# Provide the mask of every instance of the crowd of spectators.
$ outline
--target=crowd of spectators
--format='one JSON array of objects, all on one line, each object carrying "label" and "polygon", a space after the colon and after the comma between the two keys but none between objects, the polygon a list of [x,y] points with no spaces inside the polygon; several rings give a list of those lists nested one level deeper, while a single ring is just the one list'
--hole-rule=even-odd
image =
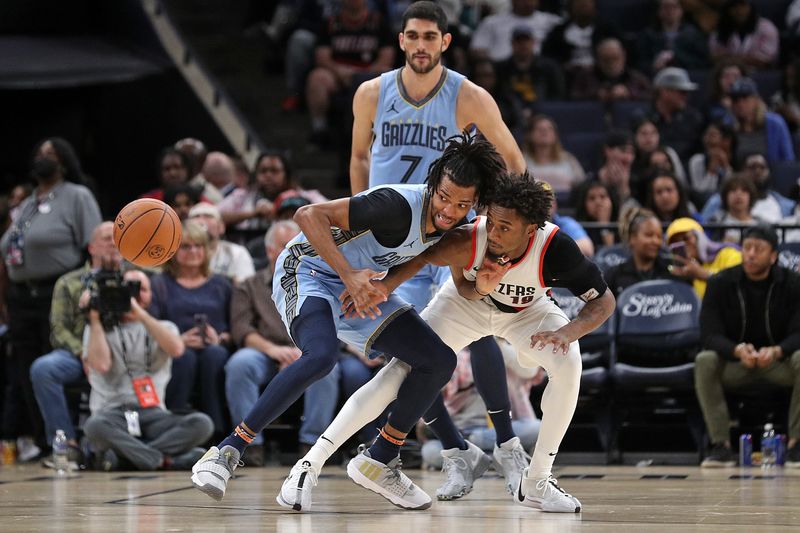
[{"label": "crowd of spectators", "polygon": [[[695,1],[654,0],[648,25],[609,17],[594,0],[556,2],[512,1],[446,2],[454,39],[442,59],[491,93],[521,147],[533,177],[549,182],[557,202],[550,217],[568,229],[588,257],[612,246],[624,246],[629,259],[606,273],[611,289],[618,294],[635,282],[662,277],[692,284],[701,299],[715,274],[742,263],[742,238],[761,223],[797,225],[800,171],[796,156],[800,141],[800,0],[793,1],[781,18],[762,16],[755,0],[724,0],[716,10],[698,9]],[[269,379],[300,355],[270,309],[271,272],[277,251],[298,229],[288,220],[301,205],[325,200],[318,191],[302,189],[287,154],[267,151],[250,168],[236,155],[207,150],[201,140],[186,138],[153,155],[159,186],[140,196],[162,199],[174,208],[185,225],[179,252],[158,272],[147,272],[132,313],[115,326],[151,340],[137,346],[156,385],[157,405],[180,417],[198,411],[194,431],[175,439],[182,446],[162,449],[149,435],[160,422],[137,407],[129,389],[125,343],[113,341],[102,361],[87,353],[100,332],[83,296],[98,271],[121,265],[93,194],[70,143],[54,136],[35,146],[30,178],[12,188],[3,203],[2,284],[4,338],[9,346],[2,425],[3,442],[16,442],[21,461],[45,453],[56,428],[66,431],[74,463],[87,462],[67,404],[65,388],[85,385],[85,369],[92,389],[91,418],[84,430],[107,465],[129,462],[138,468],[172,468],[187,464],[195,445],[223,432],[245,412]],[[286,94],[281,106],[286,113],[308,112],[312,147],[324,150],[348,137],[350,100],[358,83],[401,64],[393,15],[408,3],[400,0],[306,0],[279,4],[291,25],[276,31],[286,56]],[[305,398],[331,409],[305,412],[299,441],[311,445],[330,419],[341,388],[348,395],[371,376],[377,363],[342,345],[340,365]],[[123,417],[129,411],[140,412],[143,443],[123,442],[95,421]],[[601,127],[574,111],[598,104]],[[246,457],[250,464],[263,463],[263,439]],[[800,240],[800,232],[785,231],[784,243]],[[170,419],[177,429],[186,422]]]}]

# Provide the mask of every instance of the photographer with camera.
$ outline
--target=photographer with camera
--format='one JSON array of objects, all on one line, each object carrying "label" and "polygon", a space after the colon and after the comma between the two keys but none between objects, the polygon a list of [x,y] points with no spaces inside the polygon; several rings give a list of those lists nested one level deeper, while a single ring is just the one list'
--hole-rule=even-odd
[{"label": "photographer with camera", "polygon": [[[78,385],[85,382],[83,365],[81,359],[83,349],[82,342],[85,325],[85,315],[80,308],[79,300],[83,291],[92,281],[93,276],[102,269],[119,270],[121,257],[113,241],[113,222],[107,221],[97,226],[92,233],[88,246],[90,261],[80,268],[63,275],[56,281],[53,293],[50,315],[50,340],[53,350],[37,358],[31,366],[30,375],[35,397],[44,422],[47,441],[51,445],[55,432],[60,429],[64,431],[68,441],[68,459],[74,470],[84,463],[84,456],[78,445],[75,428],[70,415],[64,390],[65,385]],[[45,466],[52,467],[52,460],[48,457],[43,462]]]},{"label": "photographer with camera", "polygon": [[[106,291],[101,287],[91,298],[86,291],[82,297],[82,303],[88,302],[88,326],[84,332],[83,359],[88,363],[91,388],[90,405],[92,414],[85,424],[84,431],[95,449],[99,451],[110,451],[131,463],[139,470],[174,469],[188,469],[205,451],[195,447],[205,442],[213,432],[213,423],[207,415],[200,413],[177,415],[166,410],[163,400],[170,377],[172,359],[182,356],[185,347],[175,323],[155,319],[144,309],[151,303],[151,288],[149,279],[144,272],[133,270],[125,273],[120,285],[106,284]],[[127,291],[128,310],[123,310],[119,304],[122,291]],[[111,302],[103,301],[108,293]],[[106,454],[106,461],[114,462]]]}]

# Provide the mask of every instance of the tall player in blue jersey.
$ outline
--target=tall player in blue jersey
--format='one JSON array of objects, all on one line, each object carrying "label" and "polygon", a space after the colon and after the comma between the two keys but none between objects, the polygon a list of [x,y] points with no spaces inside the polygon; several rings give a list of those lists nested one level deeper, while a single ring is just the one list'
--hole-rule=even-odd
[{"label": "tall player in blue jersey", "polygon": [[[464,135],[451,139],[438,161],[433,165],[427,184],[378,186],[356,196],[303,207],[294,215],[302,231],[279,256],[273,280],[273,300],[302,356],[271,381],[247,416],[238,424],[231,435],[212,448],[192,467],[193,486],[220,501],[244,449],[267,425],[294,403],[308,386],[330,372],[338,359],[338,338],[370,353],[373,349],[393,356],[413,368],[398,394],[398,404],[373,445],[361,456],[374,481],[393,493],[396,505],[419,510],[430,506],[431,498],[398,469],[399,449],[414,424],[425,413],[454,370],[457,357],[406,302],[394,295],[372,304],[376,290],[369,281],[391,267],[408,261],[438,241],[442,233],[456,226],[480,198],[485,198],[489,187],[505,172],[503,161],[489,142]],[[349,319],[341,315],[339,297],[345,290],[354,297],[357,316]]]},{"label": "tall player in blue jersey", "polygon": [[[354,123],[350,169],[353,194],[380,184],[395,183],[424,183],[432,162],[440,155],[445,139],[467,127],[474,127],[491,142],[502,156],[510,172],[522,173],[525,169],[525,161],[514,138],[503,121],[497,105],[489,93],[460,74],[443,66],[440,58],[451,42],[444,11],[435,2],[422,1],[411,4],[404,14],[399,44],[406,57],[405,66],[363,83],[356,92],[353,105]],[[496,445],[493,456],[509,487],[516,487],[519,474],[529,459],[511,426],[509,399],[502,354],[493,337],[486,337],[470,345],[476,382],[496,431]],[[444,402],[440,396],[424,418],[446,447],[443,456],[448,479],[436,493],[440,500],[460,498],[471,490],[473,480],[486,469],[489,459],[475,446],[462,439],[447,416],[443,416]],[[420,311],[426,306],[439,286],[451,275],[448,269],[427,265],[410,280],[398,288],[395,293]]]}]

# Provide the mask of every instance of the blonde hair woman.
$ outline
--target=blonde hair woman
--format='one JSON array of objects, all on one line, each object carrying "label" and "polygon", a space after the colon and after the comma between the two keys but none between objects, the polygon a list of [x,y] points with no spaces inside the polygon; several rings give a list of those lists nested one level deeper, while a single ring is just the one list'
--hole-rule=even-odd
[{"label": "blonde hair woman", "polygon": [[741,78],[731,85],[730,95],[732,100],[732,110],[737,123],[737,142],[736,159],[741,163],[748,154],[763,154],[770,163],[778,161],[790,161],[796,159],[789,130],[783,118],[778,114],[768,111],[766,105],[759,95],[756,83],[750,78]]},{"label": "blonde hair woman", "polygon": [[197,380],[200,402],[198,407],[213,419],[216,431],[223,432],[229,425],[224,404],[224,366],[230,354],[228,344],[230,339],[229,312],[232,286],[225,277],[210,273],[210,259],[209,236],[203,227],[191,221],[183,223],[183,235],[180,247],[173,257],[164,265],[162,273],[153,277],[152,282],[153,297],[149,312],[157,319],[170,320],[178,326],[187,349],[180,358],[173,360],[172,377],[167,388],[165,401],[168,409],[187,409]]},{"label": "blonde hair woman", "polygon": [[527,168],[537,181],[541,180],[549,183],[555,193],[566,193],[586,179],[584,170],[576,158],[562,147],[557,127],[552,119],[544,115],[535,115],[530,120],[525,134],[523,150]]}]

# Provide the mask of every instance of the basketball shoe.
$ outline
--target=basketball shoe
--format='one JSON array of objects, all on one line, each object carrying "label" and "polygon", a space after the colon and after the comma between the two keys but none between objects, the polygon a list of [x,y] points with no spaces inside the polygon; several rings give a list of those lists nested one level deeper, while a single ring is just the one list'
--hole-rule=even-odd
[{"label": "basketball shoe", "polygon": [[439,500],[451,500],[463,497],[472,491],[474,480],[480,477],[487,470],[491,463],[491,459],[476,445],[467,440],[468,450],[461,450],[457,448],[442,450],[443,464],[442,470],[446,473],[446,481],[437,491],[436,495]]},{"label": "basketball shoe", "polygon": [[386,464],[371,458],[368,450],[364,450],[348,462],[347,471],[348,475],[355,483],[376,493],[386,498],[393,504],[404,509],[421,510],[429,508],[432,504],[431,497],[411,481],[401,470],[399,456]]},{"label": "basketball shoe", "polygon": [[515,437],[499,446],[496,443],[493,453],[493,457],[496,470],[504,476],[506,489],[509,494],[513,494],[519,483],[520,478],[524,469],[530,465],[531,458],[527,453],[521,443],[519,437]]},{"label": "basketball shoe", "polygon": [[312,490],[317,484],[317,474],[312,467],[310,461],[303,461],[297,463],[291,470],[289,475],[285,480],[278,495],[276,497],[277,503],[283,507],[293,509],[296,511],[306,511],[310,509],[312,504]]},{"label": "basketball shoe", "polygon": [[556,479],[551,475],[547,478],[535,480],[527,478],[528,468],[523,471],[514,499],[519,504],[546,512],[577,513],[581,511],[581,504],[576,498],[566,493],[558,484]]},{"label": "basketball shoe", "polygon": [[196,488],[219,502],[223,499],[228,481],[237,467],[242,465],[239,452],[236,448],[226,445],[221,450],[214,446],[209,449],[193,466],[191,480]]}]

